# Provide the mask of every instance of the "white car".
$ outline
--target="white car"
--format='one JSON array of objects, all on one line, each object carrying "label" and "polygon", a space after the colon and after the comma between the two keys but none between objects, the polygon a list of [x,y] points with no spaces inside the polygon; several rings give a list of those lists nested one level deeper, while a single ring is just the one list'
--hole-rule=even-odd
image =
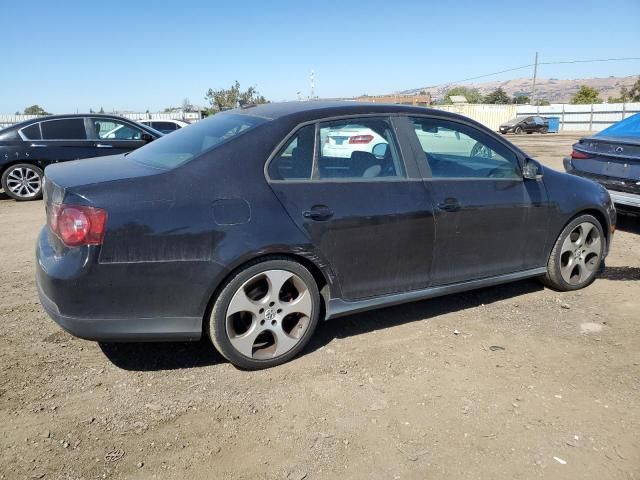
[{"label": "white car", "polygon": [[186,121],[173,119],[166,120],[148,119],[144,119],[137,122],[143,124],[163,133],[163,134],[167,134],[190,125],[190,123]]},{"label": "white car", "polygon": [[358,125],[341,125],[338,127],[332,127],[326,130],[322,129],[320,141],[322,146],[322,156],[338,158],[350,158],[354,151],[361,151],[372,153],[375,146],[379,144],[385,144],[389,143],[381,136],[371,129]]}]

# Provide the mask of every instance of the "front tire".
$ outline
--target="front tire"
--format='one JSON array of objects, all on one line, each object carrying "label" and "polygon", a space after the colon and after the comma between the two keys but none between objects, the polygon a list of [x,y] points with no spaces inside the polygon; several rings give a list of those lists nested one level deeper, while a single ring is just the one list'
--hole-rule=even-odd
[{"label": "front tire", "polygon": [[518,126],[513,130],[514,134],[519,135],[523,133],[523,131],[522,127]]},{"label": "front tire", "polygon": [[208,325],[209,336],[215,347],[224,357],[238,368],[250,370],[269,368],[286,362],[296,356],[307,344],[317,325],[320,314],[320,295],[315,280],[309,271],[299,263],[286,259],[275,259],[248,265],[235,274],[221,290],[214,303]]},{"label": "front tire", "polygon": [[548,261],[547,274],[541,279],[545,285],[559,291],[569,291],[581,289],[589,285],[594,281],[602,263],[606,239],[602,227],[597,219],[590,215],[580,215],[569,223],[563,230],[556,241]]},{"label": "front tire", "polygon": [[28,201],[42,199],[43,170],[33,164],[20,163],[11,166],[5,170],[1,178],[1,184],[5,193],[12,198],[19,201]]}]

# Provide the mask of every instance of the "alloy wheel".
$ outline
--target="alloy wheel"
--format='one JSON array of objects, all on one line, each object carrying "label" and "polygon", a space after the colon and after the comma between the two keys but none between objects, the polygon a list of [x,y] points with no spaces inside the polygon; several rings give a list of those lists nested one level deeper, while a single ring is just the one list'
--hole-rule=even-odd
[{"label": "alloy wheel", "polygon": [[563,243],[561,248],[560,263],[560,273],[565,282],[571,285],[578,285],[583,283],[590,279],[595,273],[599,267],[602,255],[602,240],[598,228],[590,222],[584,222],[579,224],[568,234]]},{"label": "alloy wheel", "polygon": [[14,196],[26,199],[35,197],[39,194],[42,187],[42,180],[39,174],[34,170],[28,167],[27,166],[13,168],[8,174],[6,180],[7,187]]},{"label": "alloy wheel", "polygon": [[308,287],[299,276],[286,270],[268,270],[255,275],[241,285],[232,296],[226,311],[226,334],[231,344],[236,351],[246,357],[259,360],[273,359],[284,355],[297,345],[303,337],[310,323],[313,309],[313,300]]}]

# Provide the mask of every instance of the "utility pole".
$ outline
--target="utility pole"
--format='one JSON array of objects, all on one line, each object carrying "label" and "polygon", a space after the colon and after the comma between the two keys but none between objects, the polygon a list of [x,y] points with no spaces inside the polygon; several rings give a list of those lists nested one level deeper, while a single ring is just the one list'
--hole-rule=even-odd
[{"label": "utility pole", "polygon": [[530,100],[532,106],[535,105],[535,97],[536,81],[537,77],[538,57],[538,52],[536,52],[535,56],[534,67],[531,98]]},{"label": "utility pole", "polygon": [[314,100],[313,99],[315,98],[315,94],[314,89],[315,91],[314,74],[314,70],[311,70],[310,80],[311,84],[310,99]]}]

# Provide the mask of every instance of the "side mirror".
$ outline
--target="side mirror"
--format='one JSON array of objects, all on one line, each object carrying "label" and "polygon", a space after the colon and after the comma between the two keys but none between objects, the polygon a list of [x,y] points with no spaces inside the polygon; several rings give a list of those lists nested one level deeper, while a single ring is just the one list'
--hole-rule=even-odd
[{"label": "side mirror", "polygon": [[541,171],[540,167],[538,163],[531,159],[526,159],[523,169],[523,178],[530,180],[536,180],[542,177]]},{"label": "side mirror", "polygon": [[154,140],[154,138],[151,134],[144,132],[143,134],[142,132],[140,139],[145,142],[148,143]]},{"label": "side mirror", "polygon": [[385,156],[387,152],[388,147],[388,143],[379,143],[374,146],[372,150],[372,154],[378,159],[384,159]]}]

